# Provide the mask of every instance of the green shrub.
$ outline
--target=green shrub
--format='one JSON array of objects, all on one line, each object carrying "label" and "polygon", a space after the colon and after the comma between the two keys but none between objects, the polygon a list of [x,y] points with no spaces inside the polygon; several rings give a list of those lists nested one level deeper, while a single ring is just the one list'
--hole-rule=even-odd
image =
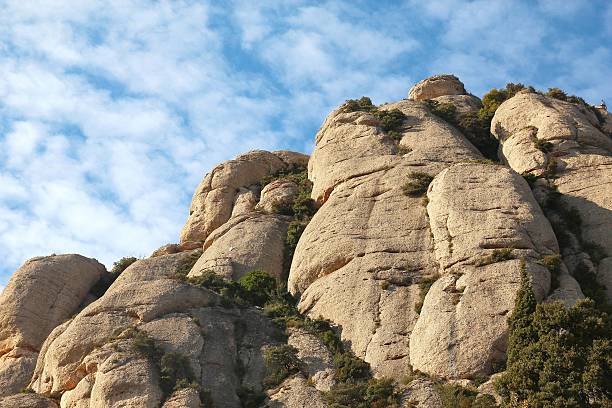
[{"label": "green shrub", "polygon": [[530,188],[533,188],[535,184],[536,181],[539,177],[531,173],[523,173],[522,176],[527,182],[529,184]]},{"label": "green shrub", "polygon": [[185,355],[175,352],[168,352],[163,354],[160,360],[160,376],[161,388],[165,395],[169,395],[176,390],[193,386],[194,382],[194,375],[188,359]]},{"label": "green shrub", "polygon": [[600,283],[598,281],[595,274],[589,269],[585,263],[581,261],[574,269],[574,273],[573,276],[579,284],[582,291],[586,297],[592,299],[601,309],[611,313],[610,305],[607,298],[606,287]]},{"label": "green shrub", "polygon": [[390,110],[377,110],[373,113],[380,121],[382,130],[386,132],[393,140],[399,141],[402,137],[401,129],[404,121],[407,117],[403,112],[398,109],[394,109]]},{"label": "green shrub", "polygon": [[376,107],[372,103],[371,98],[363,96],[359,100],[354,99],[350,99],[346,101],[343,108],[344,112],[348,112],[363,111],[370,112],[376,110]]},{"label": "green shrub", "polygon": [[413,172],[408,175],[409,179],[402,188],[405,195],[409,196],[414,197],[422,196],[427,190],[429,185],[433,179],[433,176],[423,172]]},{"label": "green shrub", "polygon": [[132,326],[124,331],[119,338],[132,339],[132,346],[134,351],[151,361],[158,371],[160,376],[160,384],[163,394],[164,400],[168,398],[174,391],[184,388],[192,387],[198,389],[200,388],[195,381],[192,369],[186,356],[176,352],[166,352],[160,347],[156,343],[147,333]]},{"label": "green shrub", "polygon": [[561,271],[560,269],[561,263],[561,259],[560,255],[556,254],[557,255],[548,255],[543,257],[541,262],[543,266],[545,266],[549,271],[551,275],[551,292],[558,288],[560,284],[559,279]]},{"label": "green shrub", "polygon": [[119,260],[113,263],[113,266],[110,272],[117,275],[123,272],[125,269],[138,260],[138,258],[134,257],[124,257]]},{"label": "green shrub", "polygon": [[439,393],[442,403],[442,408],[471,408],[477,396],[477,392],[471,389],[466,388],[459,385],[446,383],[442,384],[437,384],[436,387]]},{"label": "green shrub", "polygon": [[239,279],[238,284],[241,289],[240,293],[242,298],[251,304],[258,306],[263,306],[271,298],[277,287],[277,283],[276,279],[272,277],[264,271],[255,270],[247,273]]},{"label": "green shrub", "polygon": [[353,382],[360,380],[367,379],[370,375],[370,369],[369,364],[347,352],[342,353],[338,353],[334,356],[335,374],[337,380],[341,382]]},{"label": "green shrub", "polygon": [[292,346],[284,344],[282,345],[268,347],[264,352],[264,362],[266,366],[266,376],[264,380],[264,386],[267,388],[272,388],[277,386],[290,375],[297,373],[301,370],[301,362],[297,356],[297,350]]},{"label": "green shrub", "polygon": [[341,383],[334,386],[329,392],[325,393],[325,398],[331,407],[336,408],[395,408],[399,407],[399,396],[394,390],[394,386],[392,380],[388,379],[372,379],[367,382],[349,383]]},{"label": "green shrub", "polygon": [[424,300],[427,294],[434,282],[440,278],[440,274],[435,274],[435,275],[428,277],[422,279],[419,283],[419,299],[415,305],[415,309],[416,313],[420,314],[424,303]]},{"label": "green shrub", "polygon": [[441,102],[434,100],[426,100],[425,103],[429,108],[432,113],[440,117],[448,122],[453,124],[456,123],[456,117],[457,111],[455,105],[451,103]]},{"label": "green shrub", "polygon": [[[493,88],[488,93],[483,96],[482,101],[483,105],[478,114],[481,119],[490,122],[496,110],[503,102],[512,97],[521,90],[526,89],[524,85],[519,83],[518,84],[508,83],[504,89],[499,89]],[[528,87],[533,91],[535,91],[532,87]]]},{"label": "green shrub", "polygon": [[176,277],[179,279],[184,280],[204,251],[201,249],[197,249],[190,252],[186,259],[182,260],[180,264],[178,265],[176,273]]},{"label": "green shrub", "polygon": [[509,331],[507,369],[495,385],[507,405],[516,406],[523,404],[530,407],[607,407],[612,403],[612,320],[609,314],[597,309],[592,300],[579,301],[569,309],[560,303],[547,303],[538,305],[523,267],[521,286],[516,298],[514,311],[509,320]]},{"label": "green shrub", "polygon": [[508,260],[514,259],[513,253],[513,248],[503,248],[501,249],[494,249],[489,255],[483,256],[476,261],[475,264],[477,266],[483,266],[491,264]]},{"label": "green shrub", "polygon": [[552,97],[559,100],[566,101],[568,100],[568,96],[565,92],[558,88],[554,87],[553,88],[549,88],[546,94],[546,96]]},{"label": "green shrub", "polygon": [[532,139],[533,144],[535,148],[543,152],[543,153],[547,153],[551,152],[553,148],[553,144],[551,142],[545,141],[534,136]]}]

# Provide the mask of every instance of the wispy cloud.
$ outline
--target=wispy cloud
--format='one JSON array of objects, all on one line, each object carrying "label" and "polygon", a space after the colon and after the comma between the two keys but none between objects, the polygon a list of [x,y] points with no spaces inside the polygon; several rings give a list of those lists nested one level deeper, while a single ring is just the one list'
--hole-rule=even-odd
[{"label": "wispy cloud", "polygon": [[108,266],[120,256],[149,254],[158,245],[176,240],[195,185],[213,165],[246,150],[284,148],[310,151],[314,134],[327,112],[345,99],[368,94],[378,103],[403,97],[414,82],[434,72],[456,72],[475,94],[513,80],[541,86],[558,85],[595,101],[612,97],[609,30],[612,8],[597,11],[589,2],[573,1],[558,7],[546,0],[533,7],[527,2],[459,1],[374,3],[339,1],[190,1],[108,0],[76,2],[65,0],[27,2],[10,0],[2,2],[0,17],[0,243],[0,285],[23,260],[38,254],[77,252],[100,259]]}]

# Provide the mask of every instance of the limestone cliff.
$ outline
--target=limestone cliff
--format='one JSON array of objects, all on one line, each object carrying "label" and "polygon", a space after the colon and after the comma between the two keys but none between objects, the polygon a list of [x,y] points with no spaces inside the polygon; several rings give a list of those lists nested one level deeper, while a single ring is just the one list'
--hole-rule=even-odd
[{"label": "limestone cliff", "polygon": [[478,406],[493,406],[501,400],[491,383],[507,362],[509,320],[526,275],[538,303],[560,301],[568,308],[597,288],[604,289],[603,302],[612,300],[612,115],[576,99],[560,98],[526,89],[507,96],[492,112],[453,75],[439,75],[417,83],[406,99],[376,107],[366,98],[348,101],[329,114],[318,131],[312,156],[286,151],[253,151],[216,166],[197,187],[179,243],[166,245],[144,259],[125,261],[109,273],[97,261],[73,254],[33,258],[16,271],[0,299],[0,408],[54,407],[67,408],[136,407],[437,407],[449,406],[445,387],[457,387]]}]

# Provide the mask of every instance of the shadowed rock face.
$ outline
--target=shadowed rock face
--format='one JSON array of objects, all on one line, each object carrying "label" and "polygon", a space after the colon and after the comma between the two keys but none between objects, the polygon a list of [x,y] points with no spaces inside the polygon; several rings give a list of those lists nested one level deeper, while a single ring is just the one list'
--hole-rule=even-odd
[{"label": "shadowed rock face", "polygon": [[[612,200],[610,115],[602,109],[600,119],[588,108],[523,91],[499,106],[490,130],[500,142],[500,164],[489,164],[459,130],[431,112],[426,99],[453,104],[459,113],[474,113],[482,106],[479,99],[469,94],[455,76],[443,75],[423,80],[410,90],[410,99],[350,113],[344,104],[329,114],[318,132],[312,157],[286,151],[252,151],[214,167],[197,188],[178,244],[168,244],[130,265],[97,300],[88,292],[107,272],[98,262],[75,254],[33,258],[18,270],[0,298],[0,408],[205,407],[210,399],[215,407],[240,408],[249,400],[262,400],[261,407],[329,407],[324,394],[341,382],[330,339],[294,322],[285,333],[259,307],[233,307],[226,297],[189,283],[208,270],[230,281],[258,268],[281,280],[286,279],[287,257],[293,255],[286,288],[298,297],[298,310],[312,318],[326,318],[341,337],[344,348],[369,363],[374,375],[401,381],[416,370],[459,383],[491,375],[507,354],[507,319],[513,308],[522,269],[529,274],[537,301],[559,300],[570,306],[584,296],[573,275],[584,266],[612,291],[612,250],[609,239]],[[307,221],[278,213],[305,198],[296,181],[281,177],[262,188],[261,181],[281,171],[307,166],[318,210],[307,225],[293,254],[288,252],[291,227]],[[266,350],[282,344],[293,347],[302,369],[271,389],[263,390]],[[419,378],[397,387],[404,407],[442,407],[442,398],[434,380]],[[559,212],[544,206],[552,187],[558,189],[561,204],[577,209],[582,229],[558,240]],[[192,372],[193,386],[166,390],[160,356],[177,356]],[[398,110],[404,115],[395,134],[386,133],[383,112]],[[542,261],[561,252],[562,258],[554,278]],[[547,175],[530,187],[520,173]],[[600,245],[606,256],[594,257],[594,244]],[[481,387],[483,393],[493,393],[490,380]],[[18,394],[26,386],[36,394]]]}]

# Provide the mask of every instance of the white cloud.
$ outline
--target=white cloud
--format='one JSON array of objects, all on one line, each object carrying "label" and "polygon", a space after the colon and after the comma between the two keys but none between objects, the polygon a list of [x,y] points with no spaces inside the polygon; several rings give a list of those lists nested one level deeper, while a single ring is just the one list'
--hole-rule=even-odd
[{"label": "white cloud", "polygon": [[[193,0],[11,1],[4,1],[0,21],[0,257],[4,262],[0,282],[25,259],[38,254],[79,252],[99,259],[108,265],[121,256],[149,254],[157,245],[176,240],[193,190],[205,172],[215,164],[250,149],[300,148],[310,151],[314,134],[328,111],[345,99],[368,95],[377,103],[402,98],[417,79],[436,72],[456,72],[472,92],[480,93],[511,80],[530,83],[544,62],[559,68],[545,77],[597,101],[611,92],[610,50],[605,41],[586,48],[582,37],[557,40],[555,29],[547,25],[547,15],[568,20],[580,2],[569,2],[558,10],[551,10],[552,1],[542,0],[536,10],[523,3],[447,0],[436,2],[410,1],[400,7],[357,7],[346,1],[309,2],[302,0],[253,2],[242,0],[220,3]],[[602,15],[604,21],[612,16],[611,6]]]}]

